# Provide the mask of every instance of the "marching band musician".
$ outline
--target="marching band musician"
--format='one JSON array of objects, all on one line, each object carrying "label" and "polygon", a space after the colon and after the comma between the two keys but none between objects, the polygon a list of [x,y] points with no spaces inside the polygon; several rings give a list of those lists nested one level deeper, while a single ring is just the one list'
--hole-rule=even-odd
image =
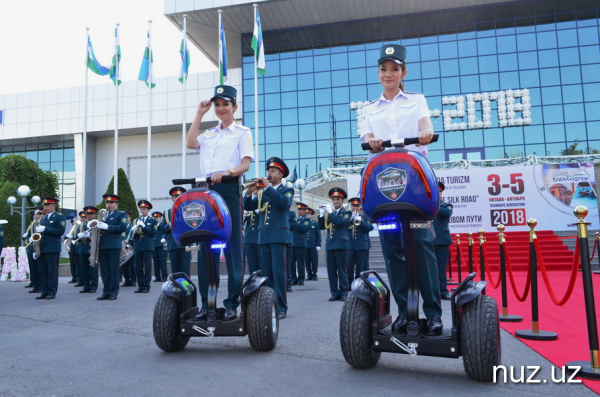
[{"label": "marching band musician", "polygon": [[297,202],[297,216],[292,233],[292,242],[293,251],[291,265],[292,284],[295,285],[297,284],[301,286],[304,285],[306,276],[305,267],[305,262],[307,246],[307,235],[310,225],[310,221],[306,216],[307,205],[301,202]]},{"label": "marching band musician", "polygon": [[306,259],[307,279],[317,281],[318,279],[318,252],[321,248],[321,232],[317,222],[313,220],[314,210],[311,208],[307,208],[307,216],[310,221],[310,225],[308,230]]},{"label": "marching band musician", "polygon": [[[154,237],[154,250],[153,255],[154,273],[155,277],[154,282],[167,281],[168,274],[167,267],[167,254],[163,247],[163,243],[162,241],[164,237],[163,232],[157,227],[156,234]],[[157,221],[157,225],[162,224],[162,213],[158,211],[154,211],[151,216]]]},{"label": "marching band musician", "polygon": [[[162,232],[167,244],[167,251],[171,265],[171,273],[183,272],[189,276],[190,274],[191,258],[191,252],[186,251],[184,247],[178,244],[172,234],[171,227],[172,213],[172,209],[169,209],[165,212],[158,229]],[[169,194],[171,196],[172,202],[176,201],[177,197],[187,191],[184,187],[176,186],[170,189]]]},{"label": "marching band musician", "polygon": [[[374,228],[371,223],[367,220],[362,211],[361,200],[358,196],[349,200],[352,212],[351,224],[349,227],[350,247],[348,261],[348,286],[349,290],[354,279],[359,277],[360,273],[369,269],[368,263],[370,243],[369,234]],[[360,215],[360,223],[355,226],[355,218]]]},{"label": "marching band musician", "polygon": [[[261,259],[260,246],[259,248],[258,241],[259,217],[258,210],[246,211],[246,215],[244,219],[244,236],[243,234],[244,252],[248,269],[250,274],[260,269]],[[254,195],[259,191],[255,190],[252,195]]]},{"label": "marching band musician", "polygon": [[286,246],[286,256],[285,260],[286,266],[286,292],[293,292],[292,287],[293,284],[292,279],[292,272],[291,267],[293,252],[292,240],[293,236],[293,231],[295,226],[296,220],[296,215],[293,210],[289,210],[288,213],[289,233],[288,234],[288,242]]},{"label": "marching band musician", "polygon": [[[288,214],[294,195],[294,188],[285,187],[280,180],[289,175],[289,170],[284,161],[276,157],[270,157],[265,164],[270,178],[260,178],[259,183],[248,188],[244,197],[244,210],[251,211],[258,209],[260,214],[259,229],[259,245],[261,246],[263,269],[262,275],[269,278],[268,285],[275,290],[277,296],[279,309],[278,319],[284,319],[287,315],[286,280],[286,248],[289,242],[289,225]],[[257,189],[263,189],[256,195],[251,194]]]},{"label": "marching band musician", "polygon": [[[76,242],[72,242],[70,246],[71,255],[72,259],[72,269],[75,268],[76,279],[76,283],[73,287],[83,287],[84,285],[80,274],[77,255],[78,255]],[[85,210],[79,211],[79,220],[75,221],[75,225],[70,234],[72,240],[77,240],[77,235],[81,230],[81,225],[87,220]],[[73,269],[72,272],[73,275]]]},{"label": "marching band musician", "polygon": [[[132,258],[129,261],[121,266],[120,271],[124,279],[124,281],[121,287],[129,287],[127,286],[136,287],[135,262]],[[126,211],[127,219],[127,227],[125,231],[121,236],[123,241],[127,241],[127,238],[131,229],[133,225],[131,218],[131,212]]]},{"label": "marching band musician", "polygon": [[121,199],[118,195],[109,193],[102,195],[105,202],[107,213],[105,221],[97,223],[100,230],[99,255],[100,267],[103,286],[103,294],[96,300],[116,300],[119,289],[119,268],[120,252],[122,248],[121,234],[126,230],[127,224],[127,217],[126,213],[118,210],[118,206]]},{"label": "marching band musician", "polygon": [[80,278],[80,281],[83,285],[83,289],[78,292],[80,293],[95,293],[98,287],[98,266],[90,266],[90,250],[91,236],[89,228],[89,222],[95,219],[98,209],[94,206],[85,206],[84,210],[86,214],[86,220],[78,228],[76,247],[76,256],[78,260],[78,266]]},{"label": "marching band musician", "polygon": [[[26,250],[28,259],[30,274],[30,284],[24,287],[27,288],[34,288],[28,293],[41,293],[42,291],[39,276],[39,263],[37,258],[34,258],[34,246],[31,244],[27,244]],[[39,220],[44,216],[44,211],[41,209],[37,209],[34,213],[32,222],[28,228],[25,234],[22,236],[26,243],[31,243],[31,237],[35,232],[33,229],[35,222]]]},{"label": "marching band musician", "polygon": [[335,187],[329,190],[329,197],[331,198],[333,206],[329,205],[325,207],[320,207],[319,224],[320,230],[327,230],[326,249],[326,253],[327,269],[331,294],[329,301],[346,300],[348,287],[347,264],[347,260],[349,247],[348,226],[351,222],[351,212],[347,210],[343,207],[343,202],[347,197],[347,193],[341,188]]},{"label": "marching band musician", "polygon": [[134,256],[137,282],[138,282],[138,289],[133,293],[148,293],[150,289],[150,285],[152,264],[152,254],[154,251],[154,239],[158,226],[158,221],[149,215],[149,210],[152,209],[152,204],[146,200],[139,200],[137,204],[140,212],[140,216],[130,231],[129,240],[133,241]]},{"label": "marching band musician", "polygon": [[[237,91],[234,87],[223,85],[215,86],[215,95],[209,100],[205,100],[200,103],[194,120],[190,128],[187,139],[187,148],[196,149],[200,154],[201,167],[204,171],[206,177],[210,177],[212,182],[209,186],[209,190],[214,190],[222,196],[229,210],[231,217],[231,236],[224,250],[228,275],[228,294],[223,303],[226,310],[223,320],[232,320],[237,318],[237,308],[240,304],[239,297],[243,275],[243,248],[242,239],[241,186],[239,177],[248,170],[254,154],[254,147],[250,128],[235,123],[234,114],[238,107],[236,100]],[[208,291],[208,283],[204,255],[199,255],[198,265],[199,288],[202,298],[202,308],[199,314],[200,318],[206,312]],[[198,135],[202,118],[211,107],[214,102],[215,112],[220,121],[219,125],[208,130],[202,135]],[[237,178],[237,183],[221,183],[222,176],[231,176]],[[219,262],[219,253],[215,251],[216,263]],[[203,243],[206,249],[210,249],[207,243]]]},{"label": "marching band musician", "polygon": [[[69,259],[70,269],[72,278],[68,283],[75,283],[75,287],[79,287],[83,285],[80,283],[75,255],[75,247],[72,242],[69,247],[68,255]],[[74,240],[74,233],[79,221],[74,220],[76,219],[71,219],[70,221],[71,225],[71,229],[70,233],[65,236],[68,239]],[[81,217],[82,211],[77,215]]]},{"label": "marching band musician", "polygon": [[433,226],[436,237],[434,241],[434,246],[437,262],[440,293],[441,299],[450,301],[451,297],[447,287],[446,271],[449,253],[452,240],[449,229],[449,221],[453,211],[453,204],[443,201],[442,193],[445,189],[444,183],[438,180],[438,188],[440,200],[440,207],[437,215],[433,222]]},{"label": "marching band musician", "polygon": [[[65,231],[66,224],[66,220],[65,216],[55,211],[58,199],[51,197],[41,197],[45,214],[38,227],[36,225],[35,232],[41,234],[40,249],[40,258],[38,258],[41,293],[36,299],[54,299],[57,292],[58,283],[59,263],[59,258],[62,246],[61,239]],[[33,257],[36,258],[35,252]]]}]

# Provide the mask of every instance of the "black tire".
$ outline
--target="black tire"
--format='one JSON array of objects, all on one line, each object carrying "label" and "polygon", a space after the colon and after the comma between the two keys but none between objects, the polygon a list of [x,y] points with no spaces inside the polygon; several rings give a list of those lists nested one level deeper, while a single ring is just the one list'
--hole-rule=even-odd
[{"label": "black tire", "polygon": [[340,342],[343,355],[348,364],[358,369],[369,369],[376,365],[380,358],[382,352],[376,351],[372,348],[372,318],[371,307],[363,300],[358,298],[351,293],[349,293],[343,307],[340,322]]},{"label": "black tire", "polygon": [[461,324],[461,340],[463,360],[465,370],[468,376],[477,381],[488,382],[492,381],[493,377],[493,367],[501,364],[501,345],[498,310],[496,301],[488,295],[479,295],[476,299],[464,305],[462,309]]},{"label": "black tire", "polygon": [[153,332],[156,343],[158,347],[166,352],[174,352],[181,351],[188,344],[190,337],[180,335],[180,303],[175,299],[164,294],[160,294],[154,310],[153,325]]},{"label": "black tire", "polygon": [[274,289],[262,285],[259,289],[252,293],[248,304],[246,316],[247,327],[249,340],[252,348],[258,351],[271,351],[277,344],[279,328],[278,305],[277,299]]}]

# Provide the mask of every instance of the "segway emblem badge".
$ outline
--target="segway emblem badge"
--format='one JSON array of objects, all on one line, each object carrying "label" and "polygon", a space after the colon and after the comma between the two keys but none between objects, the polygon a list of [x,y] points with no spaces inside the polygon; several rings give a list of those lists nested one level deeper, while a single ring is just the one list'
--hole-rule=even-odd
[{"label": "segway emblem badge", "polygon": [[205,217],[205,206],[197,203],[191,203],[182,208],[183,217],[185,222],[191,227],[195,229],[199,227],[202,223]]},{"label": "segway emblem badge", "polygon": [[406,171],[401,169],[390,167],[377,175],[377,182],[380,192],[390,200],[395,201],[399,199],[405,191],[407,178]]}]

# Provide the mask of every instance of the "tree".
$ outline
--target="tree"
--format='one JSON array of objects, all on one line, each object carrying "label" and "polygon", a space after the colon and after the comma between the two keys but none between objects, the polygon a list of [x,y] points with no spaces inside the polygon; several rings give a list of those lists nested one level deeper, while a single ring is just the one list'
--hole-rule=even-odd
[{"label": "tree", "polygon": [[576,138],[575,141],[564,150],[560,150],[561,156],[575,155],[592,154],[599,154],[600,152],[598,149],[587,150],[587,154],[583,149],[577,149],[578,146],[580,142]]},{"label": "tree", "polygon": [[[134,219],[138,211],[137,203],[129,182],[125,173],[123,169],[119,167],[118,172],[118,180],[119,184],[118,189],[118,194],[121,198],[119,205],[119,211],[130,211]],[[109,184],[105,193],[114,193],[114,175]],[[100,209],[106,208],[104,200],[102,200],[100,204],[97,205],[97,208]]]},{"label": "tree", "polygon": [[[5,199],[10,196],[16,196],[16,189],[21,185],[17,182],[7,181],[0,188],[0,219],[4,219],[8,221],[8,224],[3,225],[5,238],[4,245],[6,247],[19,247],[21,243],[20,241],[21,231],[21,215],[15,213],[11,217],[10,212],[10,206]],[[26,222],[26,229],[32,220],[31,216],[28,216]],[[21,200],[18,200],[16,207],[21,208]]]}]

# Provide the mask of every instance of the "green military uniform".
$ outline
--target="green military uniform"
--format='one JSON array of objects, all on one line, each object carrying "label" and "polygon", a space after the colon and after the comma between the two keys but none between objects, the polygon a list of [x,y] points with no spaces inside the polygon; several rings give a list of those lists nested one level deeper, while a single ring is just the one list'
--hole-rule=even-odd
[{"label": "green military uniform", "polygon": [[[76,283],[75,287],[82,286],[80,282],[78,272],[77,265],[77,261],[75,255],[75,245],[71,243],[68,253],[70,268],[72,278],[68,283]],[[75,230],[77,226],[77,222],[73,219],[71,219],[70,222],[72,226],[71,233],[75,233]],[[73,234],[69,234],[71,235],[67,235],[67,238],[75,239]]]},{"label": "green military uniform", "polygon": [[256,271],[261,269],[261,257],[260,248],[258,244],[258,239],[259,219],[258,210],[253,211],[247,211],[247,214],[244,218],[244,233],[243,237],[244,247],[244,252],[249,272],[251,274]]},{"label": "green military uniform", "polygon": [[[304,285],[306,274],[305,270],[306,264],[307,237],[307,233],[310,226],[310,220],[305,214],[296,218],[292,233],[292,241],[293,253],[291,263],[292,261],[292,284]],[[305,210],[309,207],[306,204],[298,202],[296,208]]]},{"label": "green military uniform", "polygon": [[[317,276],[319,262],[318,257],[318,252],[321,247],[321,232],[318,223],[310,218],[310,225],[307,234],[307,249],[306,258],[307,280],[311,280],[318,281],[318,274]],[[314,210],[308,207],[307,211],[314,215]]]},{"label": "green military uniform", "polygon": [[286,246],[286,256],[285,260],[286,266],[286,274],[287,292],[292,292],[292,287],[293,283],[292,278],[292,272],[291,267],[293,254],[292,239],[292,235],[296,220],[296,216],[295,212],[290,210],[288,213],[289,232],[288,233],[288,242]]},{"label": "green military uniform", "polygon": [[[162,231],[157,228],[156,233],[154,237],[154,246],[153,259],[154,273],[155,277],[154,282],[167,281],[168,274],[167,267],[167,253],[163,246],[163,240],[164,236]],[[159,225],[162,220],[162,213],[157,211],[152,213],[152,217],[157,220]]]},{"label": "green military uniform", "polygon": [[[334,210],[330,213],[325,213],[322,209],[319,218],[319,230],[327,230],[326,251],[327,269],[330,287],[331,296],[330,301],[346,299],[348,287],[347,264],[349,245],[348,225],[351,223],[351,213],[342,206],[337,210]],[[348,196],[342,188],[332,188],[329,192],[329,197],[340,197],[344,199]]]},{"label": "green military uniform", "polygon": [[[98,287],[98,266],[91,266],[90,263],[91,235],[89,227],[89,220],[80,224],[77,229],[77,242],[75,243],[76,247],[76,255],[81,283],[83,284],[83,288],[79,293],[95,293]],[[98,210],[95,206],[85,206],[84,211],[88,214],[97,214]]]},{"label": "green military uniform", "polygon": [[[186,252],[185,247],[178,245],[171,231],[172,209],[168,209],[163,215],[162,221],[158,228],[162,232],[167,244],[167,250],[171,266],[171,273],[182,272],[190,276],[191,256],[191,252]],[[184,187],[176,186],[170,189],[170,195],[173,199],[177,197],[187,191]]]},{"label": "green military uniform", "polygon": [[[369,253],[370,243],[369,232],[374,229],[371,223],[366,218],[364,215],[360,215],[361,220],[358,225],[354,225],[355,215],[353,212],[352,219],[352,223],[349,227],[350,246],[348,264],[348,271],[349,289],[353,280],[359,277],[360,273],[369,269]],[[349,199],[349,204],[356,206],[360,206],[361,204],[360,198],[356,197]]]},{"label": "green military uniform", "polygon": [[[39,263],[38,258],[34,258],[34,252],[35,250],[33,244],[29,244],[27,243],[31,243],[31,237],[35,232],[33,228],[34,222],[32,222],[28,228],[24,236],[25,242],[28,245],[26,249],[28,259],[29,269],[29,273],[31,284],[32,290],[28,293],[35,293],[42,292],[39,277]],[[36,212],[43,216],[43,211],[38,209]]]},{"label": "green military uniform", "polygon": [[442,200],[441,192],[446,188],[442,182],[438,182],[438,186],[440,191],[440,207],[437,215],[433,223],[435,235],[434,245],[437,262],[438,275],[440,292],[442,299],[450,299],[450,295],[447,286],[446,269],[448,260],[450,245],[452,244],[452,240],[449,229],[449,221],[453,211],[453,205]]},{"label": "green military uniform", "polygon": [[[100,300],[116,300],[119,290],[119,266],[120,252],[122,248],[122,242],[121,235],[126,230],[127,224],[127,217],[126,213],[117,209],[108,213],[104,222],[99,224],[100,232],[99,257],[101,274],[103,285],[103,294],[96,299]],[[103,197],[105,201],[120,201],[120,196],[113,194],[105,194]]]},{"label": "green military uniform", "polygon": [[[121,266],[120,270],[124,279],[124,281],[121,287],[136,286],[135,263],[134,257],[131,257],[126,263]],[[129,222],[124,233],[122,233],[122,240],[127,241],[129,237],[131,229],[133,226],[133,222]],[[128,210],[126,213],[131,220],[131,214]]]},{"label": "green military uniform", "polygon": [[[66,220],[65,216],[55,211],[44,216],[35,231],[41,234],[40,250],[41,254],[39,261],[39,271],[41,295],[35,299],[53,299],[57,292],[59,267],[59,258],[62,247],[61,240],[66,228]],[[44,205],[56,203],[59,200],[51,197],[41,197],[42,201]]]},{"label": "green military uniform", "polygon": [[[133,241],[134,256],[138,289],[135,293],[148,293],[150,289],[151,272],[152,264],[152,254],[154,251],[154,239],[158,226],[158,221],[149,215],[141,218],[135,221],[132,230],[136,229],[129,238]],[[140,200],[137,207],[152,209],[152,204],[146,200]]]}]

